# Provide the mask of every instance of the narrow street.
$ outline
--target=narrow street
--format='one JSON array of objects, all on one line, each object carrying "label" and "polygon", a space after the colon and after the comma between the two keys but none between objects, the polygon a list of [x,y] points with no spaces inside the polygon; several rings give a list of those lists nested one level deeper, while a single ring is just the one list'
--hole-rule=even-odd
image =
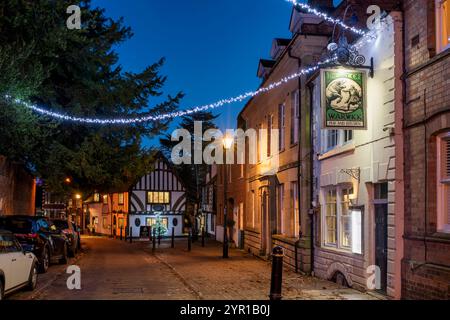
[{"label": "narrow street", "polygon": [[[180,300],[219,299],[232,300],[267,299],[270,285],[270,263],[257,258],[238,250],[230,250],[230,259],[224,261],[221,257],[221,247],[219,243],[210,240],[203,249],[199,241],[194,243],[191,252],[187,252],[187,242],[183,240],[176,240],[175,249],[170,248],[170,241],[163,241],[153,254],[149,242],[128,242],[98,237],[85,237],[83,241],[83,252],[76,259],[72,259],[69,263],[81,267],[81,290],[68,290],[66,284],[69,274],[65,273],[67,266],[55,265],[50,268],[48,273],[39,276],[37,289],[33,292],[20,292],[10,297],[11,300],[79,300],[92,299],[96,300],[113,299],[162,300]],[[340,287],[334,283],[301,275],[285,270],[283,276],[283,299],[319,299],[344,300],[375,299],[374,297],[351,289]]]}]

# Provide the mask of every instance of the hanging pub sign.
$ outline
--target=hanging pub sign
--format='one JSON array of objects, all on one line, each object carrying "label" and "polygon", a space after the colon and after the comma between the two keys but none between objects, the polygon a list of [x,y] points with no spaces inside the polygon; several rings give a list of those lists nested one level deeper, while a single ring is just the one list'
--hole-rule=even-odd
[{"label": "hanging pub sign", "polygon": [[336,129],[359,130],[367,130],[367,109],[366,104],[367,100],[366,83],[366,72],[359,70],[335,69],[321,69],[321,93],[323,129]]}]

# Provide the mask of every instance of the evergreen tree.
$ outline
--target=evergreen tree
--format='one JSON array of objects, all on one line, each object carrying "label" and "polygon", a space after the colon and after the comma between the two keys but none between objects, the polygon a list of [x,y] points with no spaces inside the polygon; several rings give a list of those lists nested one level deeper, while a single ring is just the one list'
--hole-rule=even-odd
[{"label": "evergreen tree", "polygon": [[[146,115],[156,115],[176,110],[182,95],[170,96],[155,106],[149,107],[152,98],[161,96],[166,78],[159,74],[163,59],[149,66],[139,73],[124,71],[118,63],[118,56],[114,48],[132,36],[131,28],[124,26],[122,19],[116,20],[106,17],[103,9],[92,7],[90,1],[80,1],[82,30],[69,30],[66,26],[67,8],[74,1],[22,0],[10,0],[0,2],[0,123],[0,153],[25,165],[43,178],[54,191],[67,192],[74,189],[87,193],[95,190],[105,192],[130,183],[148,170],[151,159],[151,151],[142,148],[142,137],[150,137],[166,129],[170,122],[164,121],[123,126],[84,125],[71,122],[63,122],[36,115],[22,106],[13,104],[5,95],[21,98],[55,111],[80,116],[103,117],[107,118]],[[71,177],[71,185],[64,184],[65,177]]]}]

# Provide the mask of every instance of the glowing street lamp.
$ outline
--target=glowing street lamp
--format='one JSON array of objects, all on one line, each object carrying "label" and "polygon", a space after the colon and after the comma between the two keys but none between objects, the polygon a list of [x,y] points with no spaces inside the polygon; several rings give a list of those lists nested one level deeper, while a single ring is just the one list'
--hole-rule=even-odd
[{"label": "glowing street lamp", "polygon": [[[227,226],[227,165],[225,160],[224,165],[224,222],[223,226],[224,230],[223,241],[223,258],[228,258],[228,247]],[[224,154],[226,160],[226,154],[227,150],[231,149],[232,145],[233,145],[234,139],[232,136],[226,135],[223,139],[223,146],[225,151]]]}]

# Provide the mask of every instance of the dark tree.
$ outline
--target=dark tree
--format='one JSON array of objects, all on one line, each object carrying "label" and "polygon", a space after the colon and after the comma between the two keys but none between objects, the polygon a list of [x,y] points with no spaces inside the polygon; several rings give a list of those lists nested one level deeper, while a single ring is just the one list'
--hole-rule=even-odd
[{"label": "dark tree", "polygon": [[[124,71],[118,62],[118,56],[113,48],[133,36],[130,28],[124,26],[122,19],[114,20],[106,17],[103,9],[92,7],[90,1],[80,1],[82,30],[69,30],[66,26],[66,9],[74,1],[24,0],[0,1],[0,153],[15,161],[22,163],[45,180],[54,191],[68,192],[74,189],[87,193],[96,190],[104,192],[126,185],[148,170],[151,159],[150,151],[142,148],[142,137],[151,137],[166,129],[170,122],[166,121],[117,126],[86,125],[65,121],[60,121],[37,115],[5,98],[5,94],[20,98],[61,113],[102,118],[129,117],[160,114],[176,110],[182,95],[169,96],[162,102],[150,107],[152,98],[161,96],[166,78],[159,74],[163,59],[138,73]],[[65,177],[71,177],[71,185],[64,184]]]}]

